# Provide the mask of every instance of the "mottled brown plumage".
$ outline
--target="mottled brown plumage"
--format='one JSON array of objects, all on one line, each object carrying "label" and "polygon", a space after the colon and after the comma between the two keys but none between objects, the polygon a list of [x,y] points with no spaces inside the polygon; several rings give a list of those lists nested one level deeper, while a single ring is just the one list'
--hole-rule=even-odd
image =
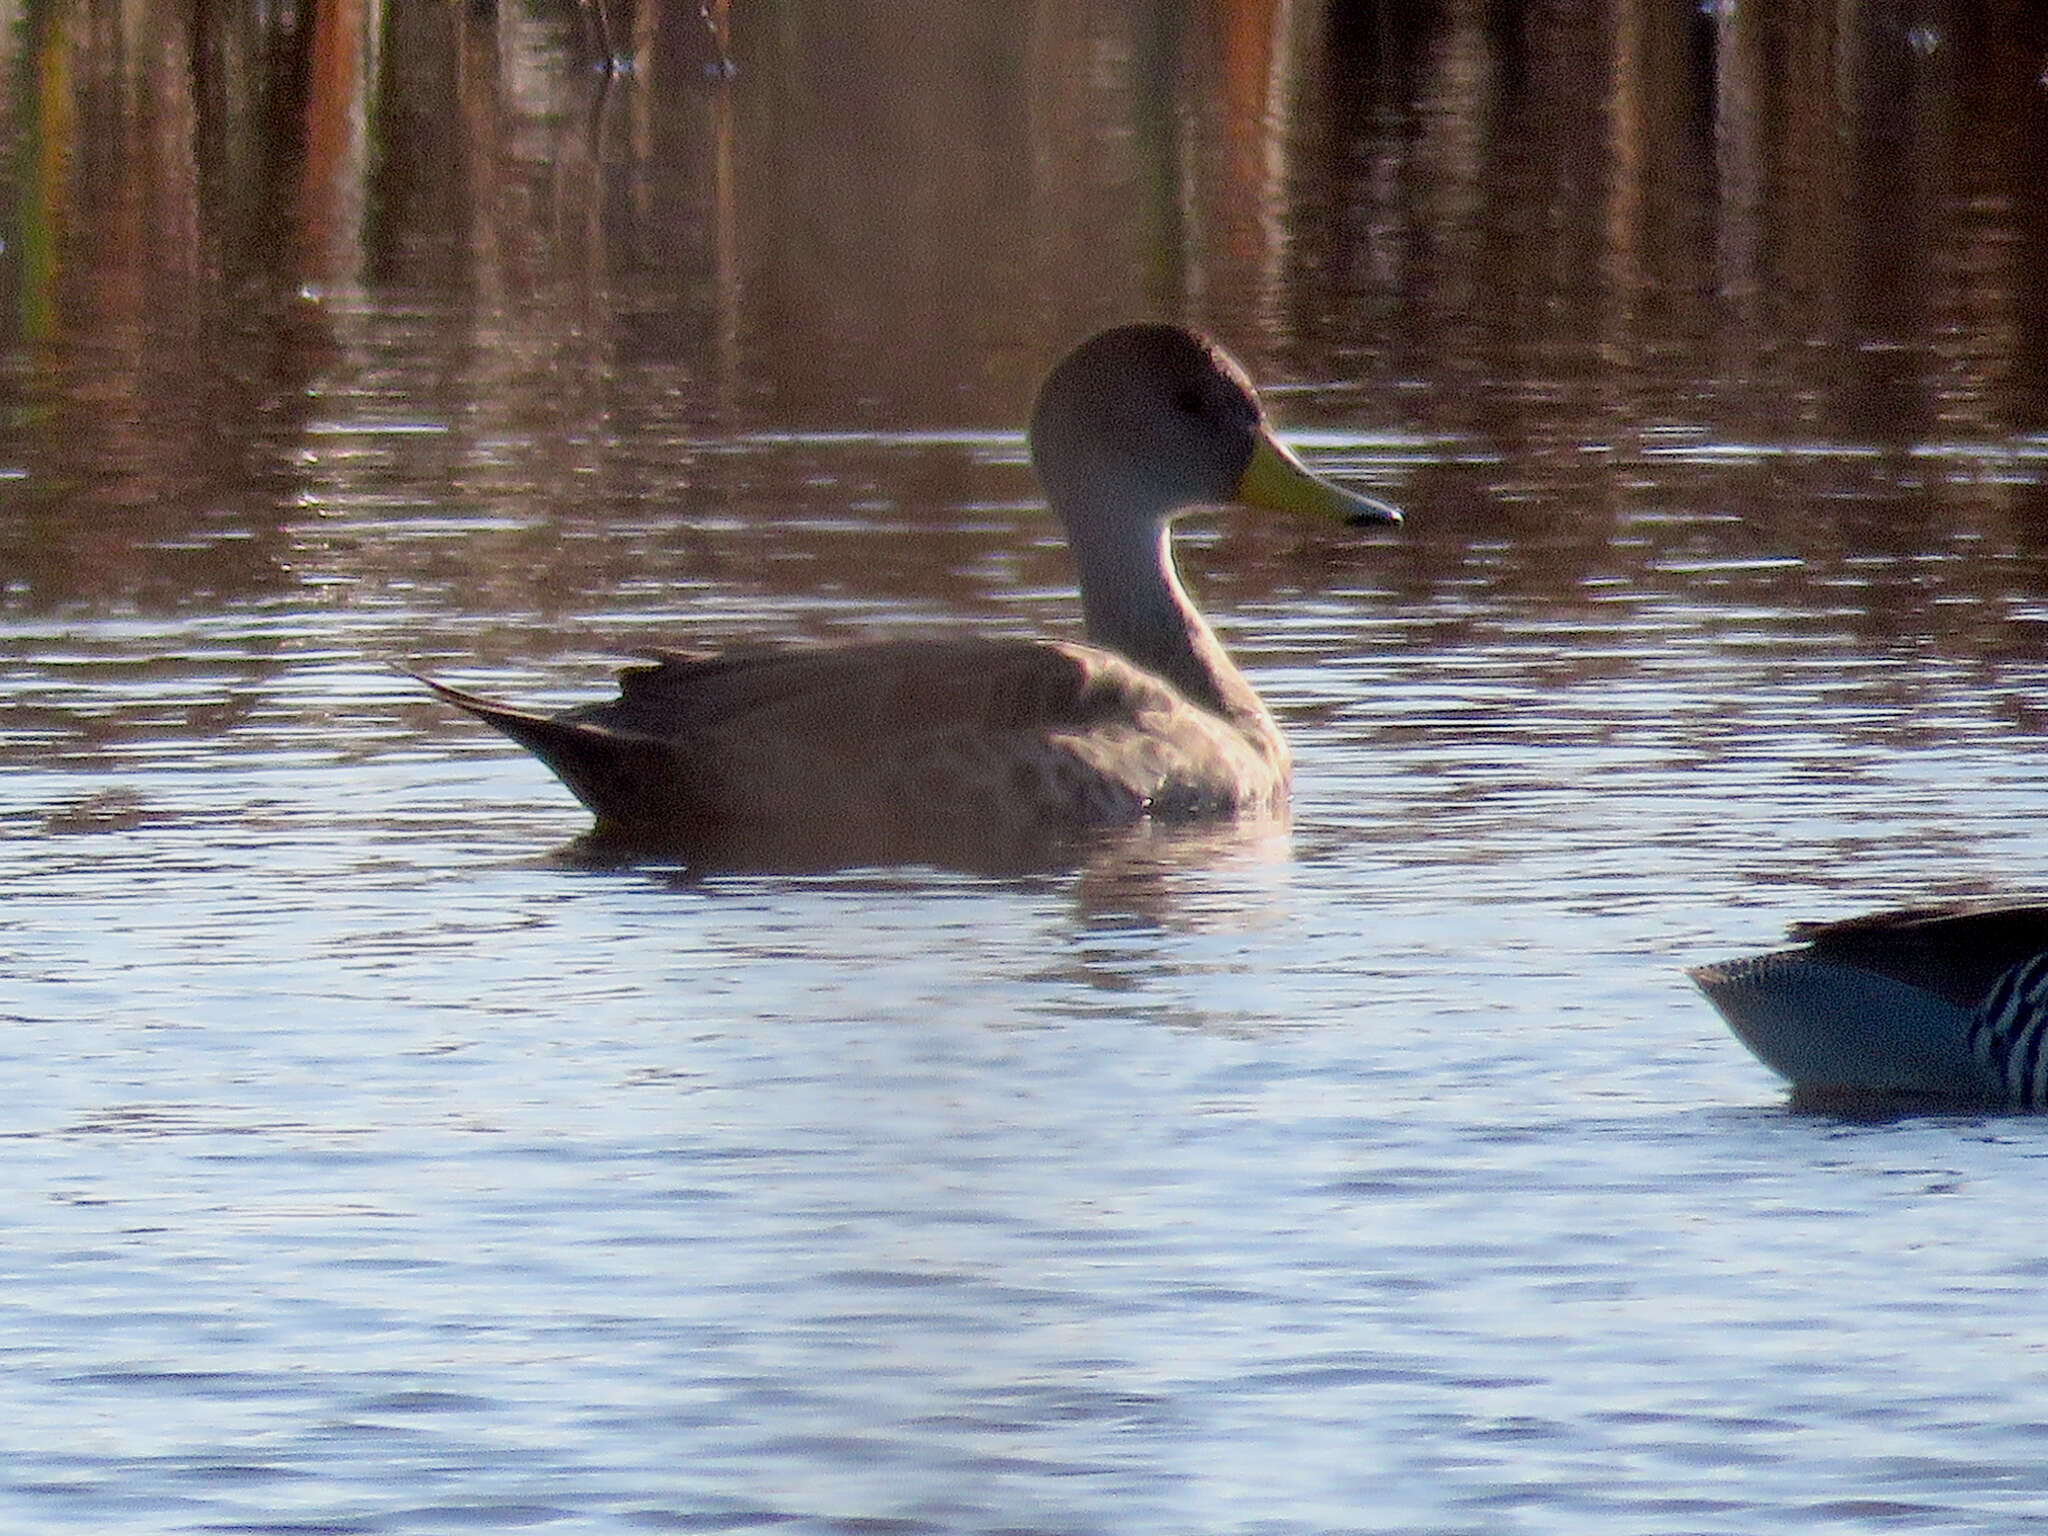
[{"label": "mottled brown plumage", "polygon": [[1172,564],[1168,523],[1188,507],[1235,500],[1354,522],[1399,520],[1393,509],[1314,479],[1273,439],[1242,370],[1212,345],[1178,327],[1132,326],[1101,334],[1068,356],[1043,385],[1031,428],[1034,462],[1067,529],[1079,573],[1089,644],[956,637],[829,648],[744,650],[707,658],[660,653],[622,674],[618,699],[546,717],[515,709],[424,679],[433,690],[531,749],[595,812],[599,843],[681,856],[698,867],[815,868],[916,861],[971,868],[1025,868],[1056,859],[1084,834],[1155,818],[1183,820],[1274,814],[1287,802],[1290,756],[1275,722],[1182,590]]}]

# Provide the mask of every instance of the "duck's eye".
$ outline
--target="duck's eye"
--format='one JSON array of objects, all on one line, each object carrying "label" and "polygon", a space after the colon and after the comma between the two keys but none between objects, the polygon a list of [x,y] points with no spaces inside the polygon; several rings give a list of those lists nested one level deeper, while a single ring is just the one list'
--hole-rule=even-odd
[{"label": "duck's eye", "polygon": [[1173,398],[1174,408],[1182,414],[1192,416],[1202,413],[1204,402],[1200,389],[1192,384],[1178,389]]}]

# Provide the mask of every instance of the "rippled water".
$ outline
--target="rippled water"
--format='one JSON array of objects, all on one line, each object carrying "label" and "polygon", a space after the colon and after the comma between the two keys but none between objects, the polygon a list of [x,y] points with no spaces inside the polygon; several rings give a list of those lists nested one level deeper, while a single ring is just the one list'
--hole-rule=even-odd
[{"label": "rippled water", "polygon": [[[2034,1119],[1858,1123],[1796,1115],[1682,979],[1680,966],[1769,941],[1784,918],[2021,879],[2048,866],[2041,750],[2004,704],[2043,687],[2039,663],[1989,679],[1938,655],[1875,652],[1848,635],[1864,589],[1843,585],[1837,614],[1772,606],[1773,560],[1686,560],[1718,523],[1676,515],[1647,525],[1669,582],[1589,578],[1566,604],[1511,590],[1512,556],[1467,547],[1467,578],[1404,598],[1401,571],[1452,552],[1422,526],[1364,545],[1282,543],[1231,563],[1270,575],[1223,616],[1298,744],[1300,794],[1292,840],[1215,834],[1120,849],[1077,875],[999,883],[916,871],[682,884],[663,870],[589,873],[546,858],[583,817],[541,768],[427,704],[376,661],[474,626],[431,605],[283,603],[149,621],[60,613],[10,622],[8,823],[7,1162],[3,1505],[17,1527],[408,1530],[521,1525],[934,1530],[1748,1530],[1803,1526],[2004,1529],[2038,1514],[2048,1364],[2034,1344],[2047,1244],[2026,1217],[2048,1144]],[[955,511],[991,607],[1021,627],[1060,624],[1063,600],[1014,575],[1026,514]],[[720,589],[605,612],[608,631],[795,623],[773,605]],[[913,466],[929,444],[791,448],[835,483]],[[503,687],[568,698],[600,686],[596,659],[496,669]],[[905,536],[888,515],[819,527],[820,566]],[[914,608],[848,603],[832,622],[852,630],[927,623]],[[392,520],[374,531],[429,556],[448,528]],[[984,472],[1023,495],[1008,455]]]},{"label": "rippled water", "polygon": [[[1372,28],[1277,7],[1299,56],[1248,60],[1226,19],[1036,6],[977,30],[920,7],[734,8],[731,70],[702,68],[703,20],[648,5],[635,76],[594,97],[566,16],[316,6],[188,39],[177,11],[7,10],[0,442],[0,1169],[0,1529],[394,1532],[495,1528],[1106,1533],[2022,1531],[2048,1518],[2041,1118],[1799,1114],[1687,983],[1682,967],[1770,945],[1788,920],[2048,882],[2048,453],[2033,309],[2043,217],[2024,38],[1831,6],[1802,21],[1614,8],[1588,51],[1581,16],[1539,7],[1512,36],[1454,6]],[[1244,349],[1309,458],[1407,508],[1403,529],[1353,538],[1205,516],[1186,529],[1188,575],[1297,747],[1293,827],[1164,834],[1109,846],[1077,871],[1000,881],[914,869],[713,880],[557,858],[586,817],[542,767],[421,694],[393,661],[540,704],[593,698],[633,646],[1075,629],[1069,573],[1014,432],[1042,353],[1073,329],[1161,304],[1159,283]],[[1810,115],[1771,94],[1820,59],[1849,78]],[[880,143],[916,170],[875,189],[851,174]],[[1711,58],[1711,114],[1679,100]]]}]

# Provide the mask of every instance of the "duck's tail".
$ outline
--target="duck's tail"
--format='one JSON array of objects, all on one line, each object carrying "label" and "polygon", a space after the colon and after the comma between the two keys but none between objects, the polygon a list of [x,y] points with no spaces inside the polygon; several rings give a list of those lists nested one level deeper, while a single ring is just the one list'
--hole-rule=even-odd
[{"label": "duck's tail", "polygon": [[444,700],[486,723],[540,758],[597,818],[599,835],[664,824],[656,809],[678,799],[684,780],[678,773],[674,750],[666,742],[568,716],[551,716],[507,705],[441,682],[409,668],[398,668]]}]

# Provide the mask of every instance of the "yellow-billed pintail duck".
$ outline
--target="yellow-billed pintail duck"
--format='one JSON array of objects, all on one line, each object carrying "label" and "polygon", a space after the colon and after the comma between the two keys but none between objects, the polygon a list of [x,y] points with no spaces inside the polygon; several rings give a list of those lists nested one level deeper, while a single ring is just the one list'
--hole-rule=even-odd
[{"label": "yellow-billed pintail duck", "polygon": [[1922,1099],[2000,1108],[2048,1109],[2048,902],[1917,907],[1834,922],[1796,925],[1789,935],[1800,947],[1698,968],[1689,973],[1749,1050],[1806,1096]]},{"label": "yellow-billed pintail duck", "polygon": [[1175,573],[1169,525],[1195,506],[1235,503],[1351,524],[1399,522],[1396,509],[1313,476],[1274,435],[1244,370],[1215,344],[1176,326],[1131,324],[1096,335],[1059,362],[1041,386],[1028,431],[1032,461],[1067,535],[1077,570],[1087,644],[998,638],[945,638],[695,656],[658,652],[622,674],[618,698],[544,717],[424,679],[434,691],[535,752],[594,813],[596,846],[663,852],[704,868],[821,868],[914,861],[986,869],[1033,864],[1082,833],[1143,822],[1271,815],[1286,805],[1291,758],[1274,719],[1198,612]]}]

